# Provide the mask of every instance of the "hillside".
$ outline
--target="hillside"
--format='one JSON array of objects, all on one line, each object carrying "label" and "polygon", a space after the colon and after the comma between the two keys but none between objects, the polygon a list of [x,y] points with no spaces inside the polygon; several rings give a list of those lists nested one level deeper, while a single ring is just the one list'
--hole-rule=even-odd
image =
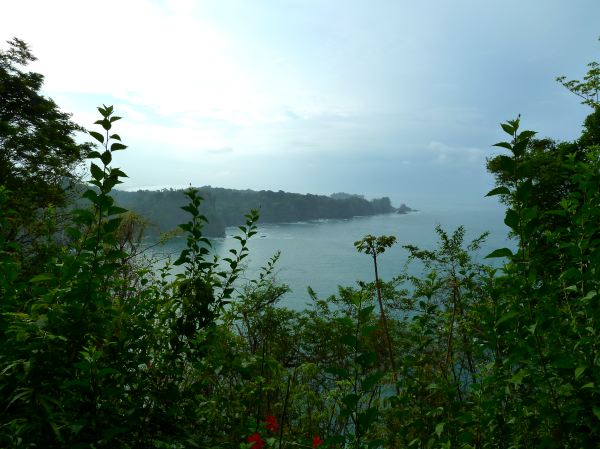
[{"label": "hillside", "polygon": [[[268,191],[239,190],[204,186],[199,189],[200,194],[204,200],[200,211],[209,219],[204,229],[207,235],[213,237],[225,236],[225,228],[243,223],[245,214],[252,209],[259,209],[261,223],[277,223],[334,218],[338,219],[397,212],[404,213],[412,210],[404,205],[399,209],[393,207],[388,197],[367,200],[363,196],[338,193],[331,196]],[[139,214],[150,222],[150,233],[164,232],[174,229],[187,219],[186,214],[180,207],[186,205],[185,190],[165,189],[157,191],[143,190],[131,192],[114,190],[113,196],[118,204]]]}]

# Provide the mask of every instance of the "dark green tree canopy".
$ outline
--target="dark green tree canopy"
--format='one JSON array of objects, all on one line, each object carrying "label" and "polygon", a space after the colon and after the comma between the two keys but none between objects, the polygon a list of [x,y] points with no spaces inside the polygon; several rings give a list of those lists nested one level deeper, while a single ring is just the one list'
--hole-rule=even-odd
[{"label": "dark green tree canopy", "polygon": [[[557,142],[549,138],[538,139],[530,138],[522,156],[523,166],[521,170],[527,170],[531,177],[530,184],[531,193],[528,197],[541,209],[547,211],[558,208],[558,202],[575,189],[572,178],[578,173],[575,165],[566,163],[570,160],[581,162],[596,158],[594,147],[600,145],[600,105],[597,100],[600,90],[600,67],[598,63],[594,62],[587,65],[590,69],[583,81],[574,80],[565,81],[566,77],[559,77],[558,81],[573,93],[583,99],[582,103],[591,107],[593,111],[588,115],[583,124],[581,136],[573,142]],[[522,175],[515,171],[514,166],[509,163],[506,155],[497,155],[487,160],[487,168],[495,177],[498,186],[513,182]]]},{"label": "dark green tree canopy", "polygon": [[62,112],[53,100],[43,96],[40,92],[44,78],[41,74],[26,71],[24,67],[36,59],[25,42],[15,38],[8,42],[8,51],[0,50],[0,185],[4,185],[11,192],[10,207],[17,211],[22,218],[30,218],[32,213],[50,205],[63,205],[65,201],[64,185],[66,179],[72,178],[75,168],[87,153],[88,145],[78,144],[74,139],[75,133],[83,129],[72,122],[69,114]]}]

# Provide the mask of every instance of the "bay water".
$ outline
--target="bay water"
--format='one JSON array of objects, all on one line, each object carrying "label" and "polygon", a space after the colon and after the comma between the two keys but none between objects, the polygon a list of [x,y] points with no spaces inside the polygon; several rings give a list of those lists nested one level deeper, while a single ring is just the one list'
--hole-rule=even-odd
[{"label": "bay water", "polygon": [[[367,235],[394,235],[398,242],[377,259],[381,278],[387,280],[401,273],[407,261],[408,253],[401,245],[413,244],[423,249],[434,249],[437,245],[438,237],[433,228],[439,224],[450,234],[461,224],[466,228],[465,242],[469,242],[487,230],[490,234],[475,257],[481,261],[493,249],[515,245],[507,240],[508,229],[503,222],[504,211],[499,207],[482,209],[442,209],[417,211],[406,214],[389,214],[338,220],[331,219],[306,222],[275,224],[259,224],[257,233],[249,242],[250,254],[247,259],[241,282],[256,278],[261,267],[277,252],[282,252],[275,270],[277,280],[288,285],[291,290],[282,300],[280,304],[293,309],[302,309],[309,300],[307,286],[311,287],[321,299],[337,292],[339,286],[356,286],[357,281],[371,282],[374,276],[371,257],[357,252],[353,243]],[[238,228],[227,228],[226,237],[212,240],[213,251],[221,257],[229,257],[228,249],[239,247],[239,242],[232,237],[239,234]],[[153,250],[157,256],[169,256],[174,260],[185,246],[185,239],[180,236]]]}]

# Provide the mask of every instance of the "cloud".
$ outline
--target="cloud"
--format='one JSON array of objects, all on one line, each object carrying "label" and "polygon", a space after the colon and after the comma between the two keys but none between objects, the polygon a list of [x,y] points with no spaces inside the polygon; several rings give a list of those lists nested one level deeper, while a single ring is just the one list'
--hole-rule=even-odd
[{"label": "cloud", "polygon": [[217,155],[220,154],[224,154],[231,153],[234,151],[233,148],[229,147],[223,147],[221,148],[208,149],[207,151],[208,153]]},{"label": "cloud", "polygon": [[[13,3],[0,22],[0,28],[4,28],[3,37],[19,36],[31,44],[34,52],[39,58],[36,69],[47,75],[45,89],[53,93],[110,95],[126,102],[149,108],[164,115],[186,114],[197,117],[210,117],[237,123],[246,123],[268,119],[272,109],[268,98],[261,95],[251,73],[239,63],[231,38],[211,24],[189,14],[190,8],[189,2],[168,2],[161,6],[148,1],[136,0],[121,1],[107,0],[100,3],[72,1],[67,0],[48,2],[23,0]],[[48,31],[47,21],[52,17],[52,32]]]},{"label": "cloud", "polygon": [[[7,0],[0,15],[0,41],[17,36],[30,44],[39,61],[30,68],[47,76],[43,91],[83,126],[93,128],[97,104],[112,104],[123,119],[115,128],[130,149],[121,156],[138,178],[126,182],[176,184],[184,167],[186,179],[211,178],[223,165],[234,170],[226,183],[284,188],[313,185],[317,177],[328,181],[325,191],[342,189],[341,182],[360,183],[367,164],[377,162],[369,182],[381,182],[381,170],[389,167],[392,180],[401,166],[404,179],[413,180],[406,188],[421,189],[422,172],[451,172],[461,184],[473,181],[459,173],[485,161],[483,149],[498,139],[497,123],[519,111],[538,120],[534,129],[549,129],[556,138],[571,138],[579,133],[582,114],[577,103],[554,84],[552,74],[575,74],[597,49],[595,13],[599,6],[547,5],[541,0],[528,3],[527,13],[541,8],[543,19],[532,25],[526,13],[515,18],[511,11],[524,2],[509,0],[510,6],[493,10],[470,0],[450,4],[441,0],[418,3],[401,0],[387,0],[375,7],[368,2],[318,1],[289,1],[105,0],[98,2],[75,0]],[[296,162],[304,157],[318,162],[302,173]],[[509,20],[512,27],[495,27],[494,23]],[[335,180],[329,175],[340,166],[342,175]],[[574,19],[564,28],[564,11]],[[356,177],[343,172],[347,167],[356,168]],[[288,173],[271,167],[289,167]]]},{"label": "cloud", "polygon": [[[321,95],[298,73],[290,79],[291,74],[272,72],[277,69],[292,72],[294,67],[264,67],[248,56],[248,52],[257,51],[233,30],[209,18],[192,0],[168,0],[161,2],[145,0],[106,0],[102,2],[20,0],[3,9],[0,25],[0,38],[8,39],[15,35],[30,43],[38,61],[34,68],[47,75],[45,88],[52,96],[68,94],[103,96],[109,95],[124,103],[132,104],[164,116],[184,115],[199,120],[218,120],[240,126],[251,126],[262,123],[275,123],[322,115],[334,111],[349,112],[349,104],[336,104],[337,99]],[[50,31],[48,21],[50,17],[52,22]]]},{"label": "cloud", "polygon": [[452,146],[436,141],[432,141],[426,146],[426,150],[431,154],[431,162],[438,165],[455,164],[470,164],[482,162],[485,158],[485,154],[482,149],[469,147]]}]

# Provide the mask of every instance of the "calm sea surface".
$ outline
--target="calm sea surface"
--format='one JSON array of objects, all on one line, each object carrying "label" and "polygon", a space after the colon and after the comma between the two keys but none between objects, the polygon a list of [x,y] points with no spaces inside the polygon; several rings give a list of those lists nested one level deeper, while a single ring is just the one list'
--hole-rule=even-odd
[{"label": "calm sea surface", "polygon": [[[499,209],[483,210],[454,210],[420,211],[403,215],[390,214],[341,220],[325,220],[284,224],[266,224],[258,226],[258,234],[249,242],[250,254],[244,276],[250,280],[275,252],[282,251],[276,270],[278,280],[288,285],[292,290],[280,304],[299,310],[308,301],[307,286],[312,287],[321,298],[337,292],[337,285],[348,286],[356,285],[357,280],[372,281],[373,269],[370,257],[356,251],[352,243],[368,234],[396,236],[398,243],[379,258],[380,273],[383,279],[389,279],[402,271],[407,258],[407,252],[401,245],[413,244],[425,249],[435,249],[437,238],[434,228],[439,223],[449,234],[462,224],[467,230],[466,240],[469,241],[485,231],[489,231],[490,235],[477,257],[481,259],[492,250],[507,245],[506,235],[508,229],[503,223],[503,211]],[[228,249],[237,247],[238,241],[232,238],[236,233],[236,228],[227,228],[227,237],[213,240],[214,251],[222,257],[226,257]],[[174,260],[184,246],[184,238],[178,238],[157,249],[157,254],[171,254]]]}]

